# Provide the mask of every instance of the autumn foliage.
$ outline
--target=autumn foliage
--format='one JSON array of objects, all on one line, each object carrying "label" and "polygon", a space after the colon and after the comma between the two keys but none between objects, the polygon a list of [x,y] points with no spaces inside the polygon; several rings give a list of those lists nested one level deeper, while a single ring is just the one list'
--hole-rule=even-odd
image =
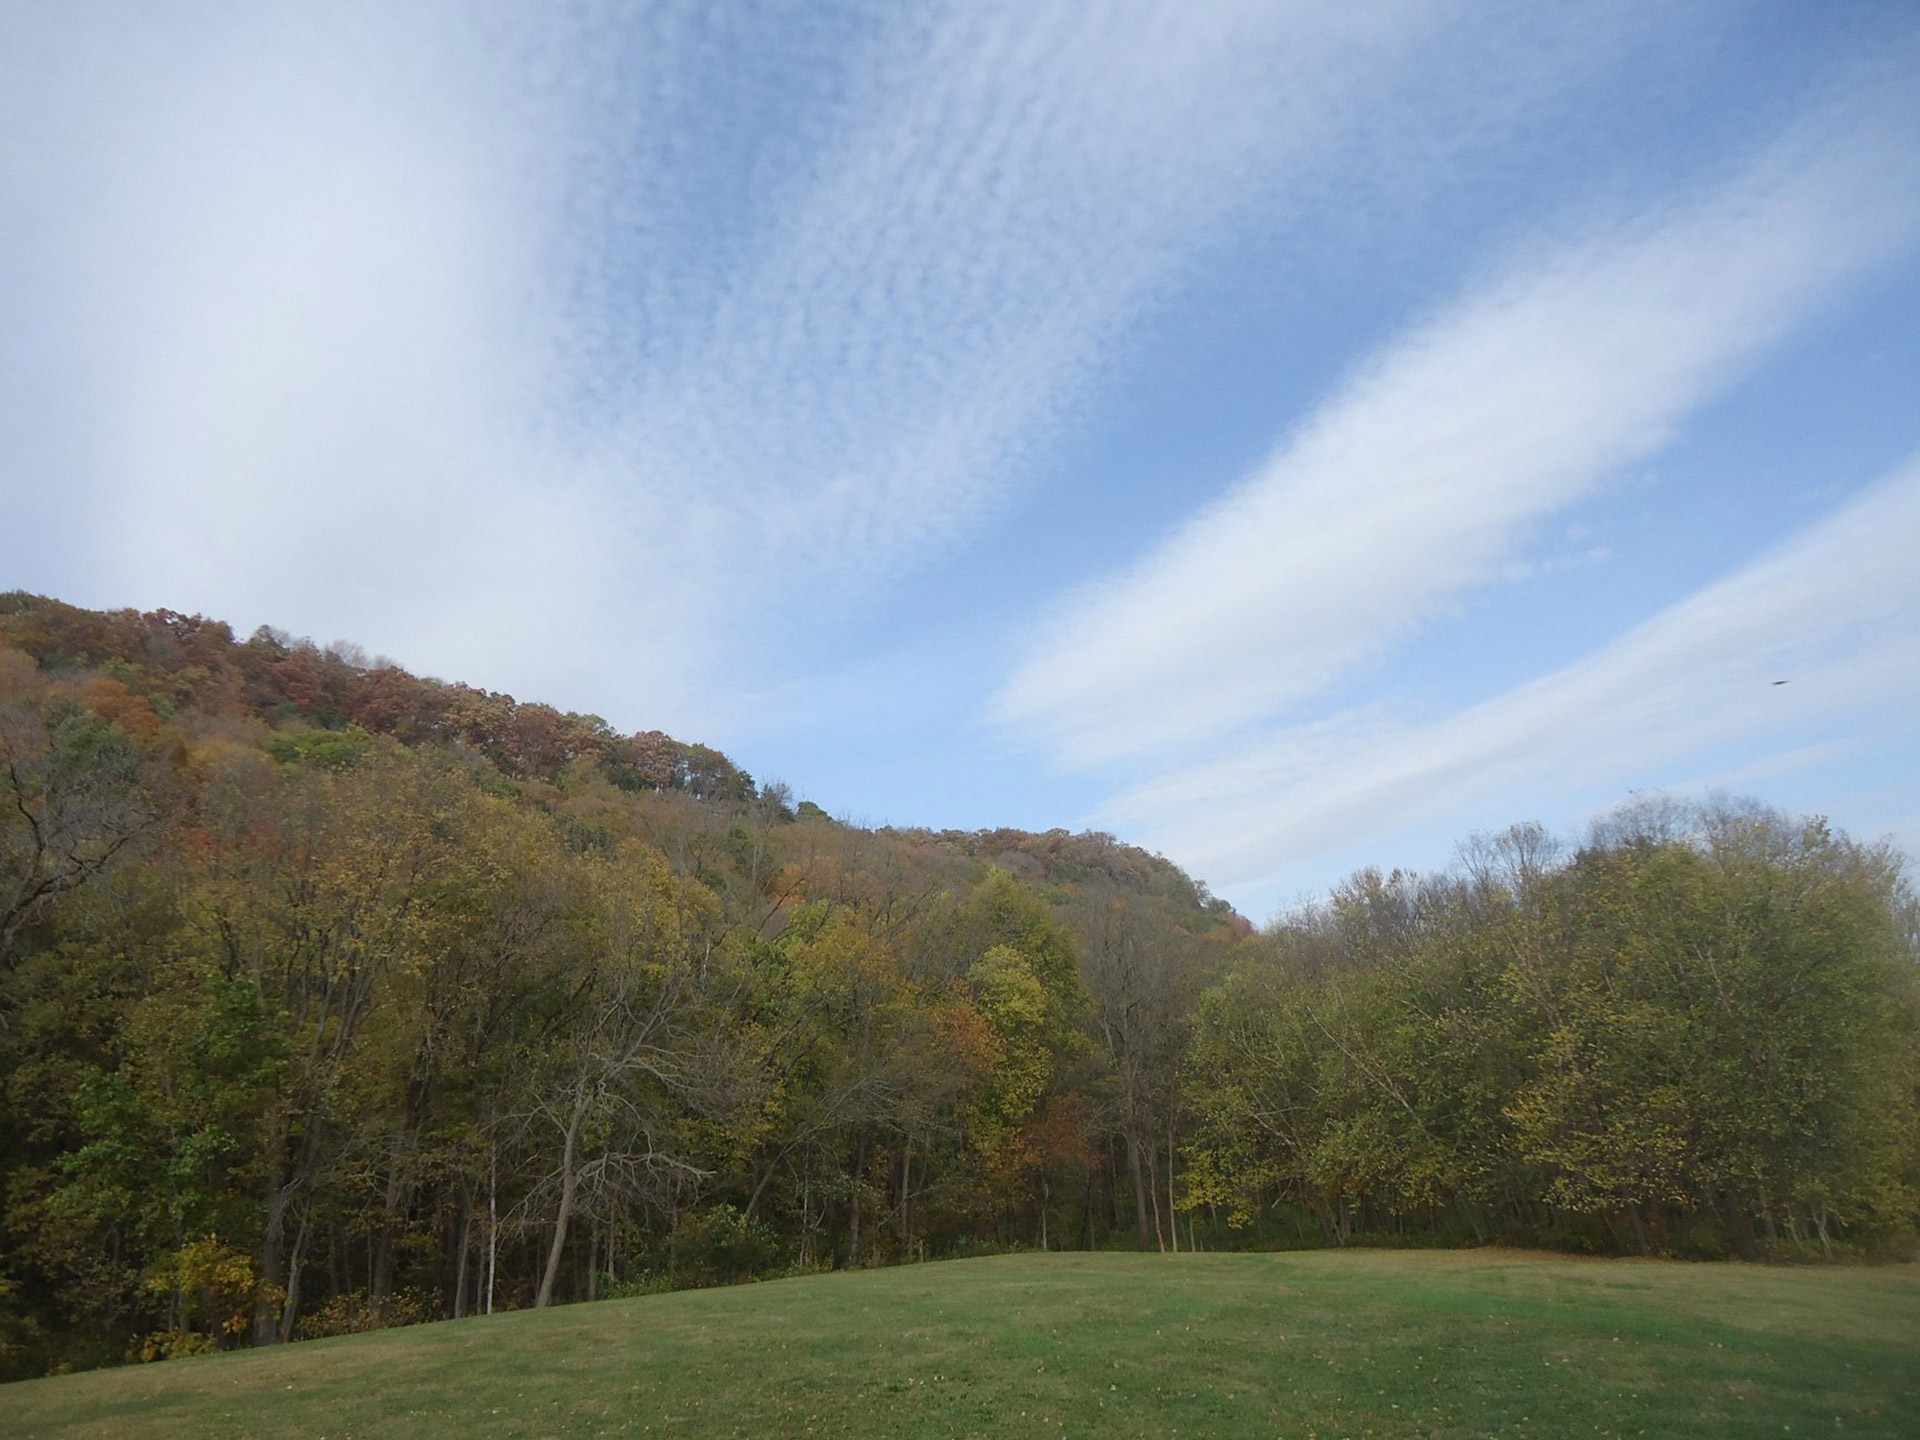
[{"label": "autumn foliage", "polygon": [[1750,807],[1634,811],[1562,854],[1526,827],[1474,847],[1448,876],[1359,875],[1328,901],[1258,932],[1167,861],[1099,834],[861,830],[753,780],[718,751],[371,663],[357,653],[164,611],[96,613],[17,593],[0,603],[0,1374],[175,1356],[526,1305],[1002,1248],[1517,1242],[1606,1251],[1817,1257],[1898,1249],[1920,1207],[1920,1005],[1914,990],[1916,920],[1900,856]]}]

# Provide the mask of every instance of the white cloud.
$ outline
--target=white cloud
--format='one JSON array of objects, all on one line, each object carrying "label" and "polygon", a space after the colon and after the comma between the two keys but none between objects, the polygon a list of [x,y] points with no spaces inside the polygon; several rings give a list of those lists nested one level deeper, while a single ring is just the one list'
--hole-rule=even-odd
[{"label": "white cloud", "polygon": [[[603,462],[640,478],[631,510],[635,530],[692,524],[700,543],[776,562],[746,577],[736,599],[765,610],[767,574],[827,607],[965,531],[1006,488],[1031,444],[1046,434],[1109,356],[1115,336],[1250,208],[1271,224],[1291,221],[1307,187],[1350,159],[1362,135],[1409,119],[1393,90],[1469,6],[1392,4],[1360,10],[1225,0],[1100,11],[1073,4],[969,5],[898,26],[846,80],[852,92],[762,226],[717,269],[692,260],[677,296],[651,299],[624,322],[638,363],[623,402],[596,418]],[[1469,123],[1425,117],[1443,135]]]},{"label": "white cloud", "polygon": [[1531,814],[1598,785],[1611,789],[1649,782],[1671,763],[1715,755],[1744,740],[1769,752],[1748,773],[1794,752],[1818,757],[1873,726],[1905,722],[1920,693],[1920,457],[1849,505],[1765,558],[1674,606],[1581,662],[1438,722],[1409,726],[1382,716],[1345,716],[1281,730],[1229,755],[1143,785],[1113,802],[1101,819],[1126,826],[1223,889],[1271,887],[1288,867],[1360,841],[1402,834],[1449,815],[1490,810]]},{"label": "white cloud", "polygon": [[1920,220],[1920,141],[1904,69],[1896,66],[1811,119],[1706,199],[1526,261],[1412,331],[1358,373],[1245,481],[1126,572],[1068,598],[993,702],[993,718],[1047,743],[1074,765],[1191,745],[1282,714],[1409,635],[1466,589],[1494,580],[1540,520],[1587,494],[1613,471],[1666,445],[1682,419],[1839,288],[1911,241]]},{"label": "white cloud", "polygon": [[163,605],[318,630],[458,674],[497,675],[503,649],[538,657],[554,611],[590,613],[606,559],[578,497],[542,465],[526,423],[544,360],[537,229],[518,217],[553,207],[516,118],[484,103],[509,86],[488,41],[445,10],[190,7],[50,10],[11,32],[0,168],[10,196],[6,275],[34,274],[28,320],[0,341],[0,376],[18,376],[57,405],[9,417],[38,440],[39,471],[15,474],[34,495],[27,534],[71,552],[47,566],[46,588],[87,603]]},{"label": "white cloud", "polygon": [[[776,10],[693,5],[638,12],[448,5],[18,7],[0,18],[0,296],[0,434],[16,464],[17,580],[89,603],[164,604],[355,638],[417,666],[711,735],[715,674],[765,661],[780,636],[975,523],[1112,355],[1116,338],[1236,223],[1291,224],[1334,180],[1354,190],[1413,182],[1377,161],[1406,152],[1430,185],[1452,145],[1485,143],[1633,27],[1608,5],[1529,30],[1490,6],[1463,1],[1348,7],[1227,0],[1094,10],[1062,3]],[[1423,75],[1469,74],[1492,65],[1503,81],[1437,97]]]}]

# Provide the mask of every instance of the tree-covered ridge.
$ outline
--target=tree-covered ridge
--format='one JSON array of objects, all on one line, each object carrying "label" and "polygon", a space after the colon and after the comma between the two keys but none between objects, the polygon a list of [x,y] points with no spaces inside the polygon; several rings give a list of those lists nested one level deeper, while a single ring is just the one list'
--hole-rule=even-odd
[{"label": "tree-covered ridge", "polygon": [[[642,784],[606,727],[264,636],[237,645],[223,626],[177,615],[94,615],[50,602],[14,601],[0,658],[0,919],[0,1177],[5,1245],[0,1342],[9,1372],[277,1340],[416,1318],[755,1274],[771,1266],[870,1263],[981,1245],[1099,1239],[1115,1226],[1116,1147],[1131,1143],[1084,1025],[1093,1007],[1069,917],[1091,903],[1140,913],[1195,950],[1228,947],[1245,928],[1165,862],[1101,836],[860,831],[762,790],[712,752],[680,746],[729,783]],[[396,722],[369,698],[398,694],[434,724]],[[529,718],[577,744],[520,745]]]},{"label": "tree-covered ridge", "polygon": [[93,612],[22,592],[0,593],[0,643],[30,656],[47,673],[98,672],[97,684],[120,683],[162,719],[187,706],[205,714],[243,715],[277,724],[296,719],[327,730],[358,729],[408,742],[472,746],[510,776],[552,780],[578,759],[592,759],[623,788],[681,789],[716,798],[742,798],[752,793],[753,781],[718,750],[678,741],[657,731],[620,735],[598,716],[572,713],[459,684],[415,677],[389,660],[370,661],[350,643],[322,647],[264,626],[240,643],[226,623],[166,610]]},{"label": "tree-covered ridge", "polygon": [[[15,595],[0,616],[0,1370],[12,1375],[805,1268],[886,1263],[972,1249],[1507,1241],[1624,1252],[1820,1254],[1901,1243],[1920,1208],[1915,911],[1899,855],[1747,806],[1628,810],[1564,854],[1533,828],[1469,846],[1451,875],[1359,875],[1327,902],[1258,933],[1170,863],[1101,834],[861,830],[750,779],[714,752],[434,681],[265,634],[243,643],[199,617],[93,613]],[[641,773],[632,747],[656,738],[678,768]]]}]

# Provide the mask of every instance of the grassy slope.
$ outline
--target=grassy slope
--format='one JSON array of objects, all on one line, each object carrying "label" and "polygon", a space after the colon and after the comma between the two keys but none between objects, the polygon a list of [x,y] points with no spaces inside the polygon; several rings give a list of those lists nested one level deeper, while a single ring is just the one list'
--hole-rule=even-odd
[{"label": "grassy slope", "polygon": [[1920,1269],[1768,1269],[1561,1259],[1499,1252],[1181,1256],[1051,1255],[974,1260],[567,1307],[0,1387],[0,1433],[9,1436],[503,1436],[848,1434],[878,1436],[1721,1436],[1802,1433],[1920,1437]]}]

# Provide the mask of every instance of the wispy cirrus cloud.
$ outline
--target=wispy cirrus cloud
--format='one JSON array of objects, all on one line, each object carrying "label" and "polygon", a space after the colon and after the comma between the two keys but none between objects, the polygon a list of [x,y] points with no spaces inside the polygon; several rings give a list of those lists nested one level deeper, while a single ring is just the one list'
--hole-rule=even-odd
[{"label": "wispy cirrus cloud", "polygon": [[1588,495],[1611,473],[1664,447],[1684,419],[1829,298],[1920,234],[1920,133],[1901,64],[1851,76],[1843,92],[1707,196],[1524,258],[1389,346],[1298,428],[1260,469],[1124,573],[1089,587],[1060,605],[992,704],[992,717],[1079,765],[1173,752],[1282,715],[1413,633],[1462,592],[1495,579],[1541,519]]},{"label": "wispy cirrus cloud", "polygon": [[[1102,11],[1058,3],[938,7],[878,31],[841,78],[847,92],[762,217],[716,267],[684,254],[678,293],[611,315],[604,342],[630,350],[632,383],[586,425],[600,463],[637,478],[625,507],[633,532],[781,560],[767,568],[813,607],[831,606],[969,531],[1110,362],[1119,336],[1239,225],[1294,226],[1331,192],[1430,185],[1448,150],[1485,143],[1604,56],[1628,24],[1547,27],[1530,66],[1499,47],[1514,24],[1477,3],[1391,4],[1361,9],[1223,0]],[[1420,80],[1439,50],[1461,66],[1506,65],[1505,84],[1434,101]],[[1418,132],[1422,167],[1416,176],[1382,162]],[[765,611],[765,588],[749,583],[737,598]],[[1364,160],[1368,182],[1335,179]]]},{"label": "wispy cirrus cloud", "polygon": [[[10,198],[0,255],[11,300],[0,365],[11,401],[0,425],[30,492],[16,513],[35,543],[20,579],[97,603],[171,604],[360,638],[411,663],[660,724],[725,730],[713,672],[765,660],[770,643],[976,526],[1113,358],[1118,339],[1238,224],[1291,225],[1328,198],[1434,183],[1451,148],[1488,144],[1635,29],[1638,9],[1596,5],[1535,25],[1473,0],[1352,7],[1214,1],[1090,11],[1082,5],[545,7],[112,5],[11,12],[0,51],[0,173]],[[1498,70],[1500,84],[1438,86],[1479,66]]]},{"label": "wispy cirrus cloud", "polygon": [[1585,659],[1478,705],[1426,724],[1404,724],[1385,714],[1343,715],[1279,730],[1201,766],[1179,770],[1118,797],[1103,818],[1139,834],[1226,888],[1251,892],[1275,885],[1288,867],[1362,840],[1380,841],[1453,814],[1489,810],[1531,814],[1587,790],[1657,782],[1672,768],[1746,746],[1762,752],[1751,773],[1818,755],[1876,725],[1909,724],[1920,689],[1920,568],[1912,563],[1920,525],[1920,456],[1839,511],[1761,559],[1661,613]]}]

